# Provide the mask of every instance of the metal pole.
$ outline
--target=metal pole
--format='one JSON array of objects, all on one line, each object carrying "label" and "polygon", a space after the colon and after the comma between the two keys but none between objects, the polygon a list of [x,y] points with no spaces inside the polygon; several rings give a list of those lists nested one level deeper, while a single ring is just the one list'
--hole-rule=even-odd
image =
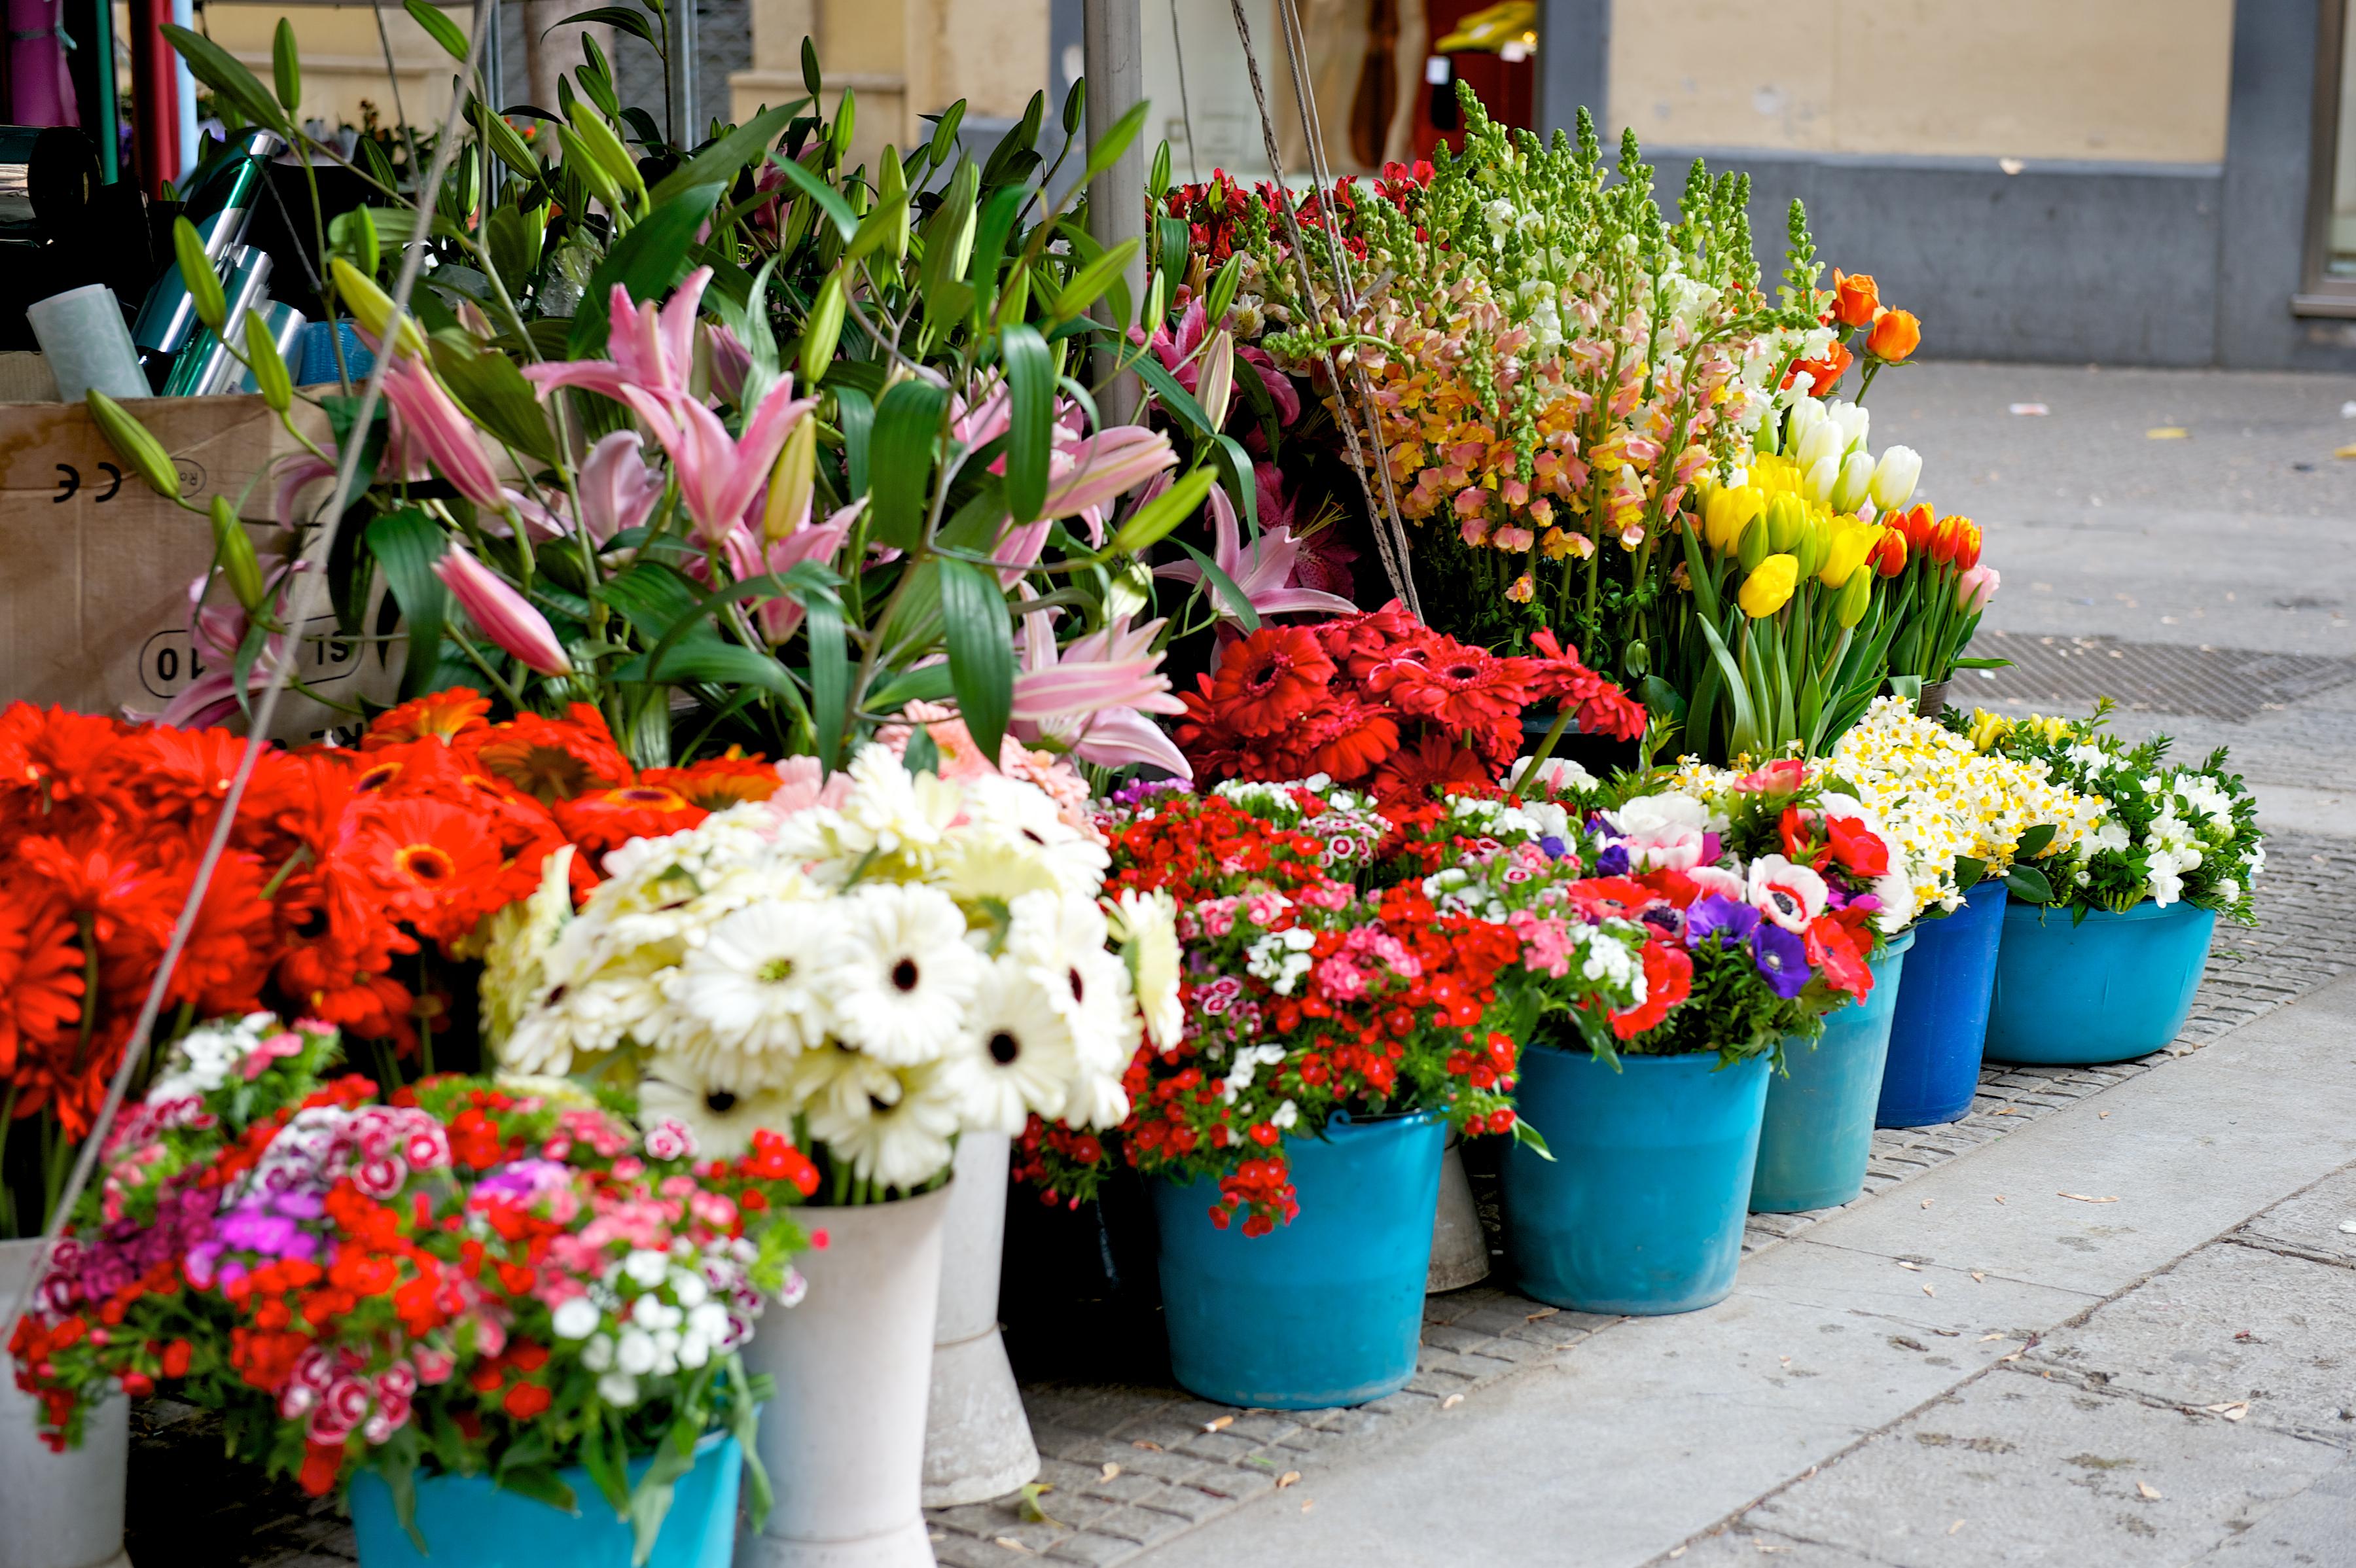
[{"label": "metal pole", "polygon": [[[1085,133],[1093,146],[1143,94],[1141,0],[1085,0],[1084,24],[1087,93]],[[1134,238],[1140,248],[1125,274],[1133,310],[1142,305],[1145,281],[1144,136],[1141,134],[1088,188],[1088,231],[1100,244],[1109,247]],[[1134,416],[1141,393],[1134,371],[1119,375],[1098,394],[1098,402],[1105,424],[1127,424]],[[1098,379],[1111,374],[1119,349],[1108,343],[1096,353]],[[1125,336],[1129,322],[1113,323]]]},{"label": "metal pole", "polygon": [[700,142],[702,123],[697,112],[697,30],[695,0],[668,0],[665,21],[667,71],[668,136],[674,145],[685,149]]}]

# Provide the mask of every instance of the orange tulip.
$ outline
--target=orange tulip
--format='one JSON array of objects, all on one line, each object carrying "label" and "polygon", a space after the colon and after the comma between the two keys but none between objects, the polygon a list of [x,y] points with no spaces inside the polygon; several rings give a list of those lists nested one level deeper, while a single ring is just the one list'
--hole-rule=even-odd
[{"label": "orange tulip", "polygon": [[1957,519],[1960,524],[1954,563],[1959,572],[1968,573],[1978,565],[1982,548],[1982,533],[1976,524],[1966,519]]},{"label": "orange tulip", "polygon": [[1934,529],[1934,513],[1927,501],[1910,508],[1890,521],[1890,525],[1902,532],[1909,550],[1914,555],[1923,555],[1928,553]]},{"label": "orange tulip", "polygon": [[1886,363],[1901,363],[1913,353],[1921,340],[1920,322],[1912,313],[1901,310],[1876,309],[1867,342],[1868,354]]},{"label": "orange tulip", "polygon": [[1906,535],[1901,530],[1892,527],[1883,531],[1869,558],[1871,564],[1879,575],[1886,578],[1899,575],[1906,566],[1909,552]]},{"label": "orange tulip", "polygon": [[[1939,521],[1931,537],[1930,553],[1932,560],[1942,566],[1954,561],[1965,571],[1977,560],[1979,543],[1977,528],[1967,517],[1951,516]],[[1968,563],[1960,560],[1968,542],[1971,559]]]},{"label": "orange tulip", "polygon": [[1847,328],[1865,327],[1873,321],[1879,307],[1876,279],[1870,274],[1845,274],[1836,269],[1834,276],[1836,318]]}]

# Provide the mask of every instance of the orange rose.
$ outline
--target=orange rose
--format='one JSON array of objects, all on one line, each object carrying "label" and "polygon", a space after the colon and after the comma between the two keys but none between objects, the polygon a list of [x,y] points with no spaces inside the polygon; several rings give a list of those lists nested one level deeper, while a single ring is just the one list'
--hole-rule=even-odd
[{"label": "orange rose", "polygon": [[1872,274],[1845,274],[1837,269],[1833,276],[1836,296],[1835,314],[1839,322],[1849,328],[1866,326],[1874,320],[1879,310],[1878,285]]},{"label": "orange rose", "polygon": [[1811,396],[1828,397],[1853,362],[1853,355],[1844,345],[1836,342],[1822,360],[1804,360],[1794,362],[1783,383],[1788,387],[1798,374],[1806,373],[1812,377]]},{"label": "orange rose", "polygon": [[1912,313],[1901,310],[1876,309],[1867,342],[1868,354],[1886,363],[1902,362],[1916,349],[1921,340],[1920,322]]}]

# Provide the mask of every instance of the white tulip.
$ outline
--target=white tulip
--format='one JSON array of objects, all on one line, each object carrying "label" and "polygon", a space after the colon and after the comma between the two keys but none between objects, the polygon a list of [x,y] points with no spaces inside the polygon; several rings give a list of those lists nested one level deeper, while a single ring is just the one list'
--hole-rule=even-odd
[{"label": "white tulip", "polygon": [[1829,502],[1841,472],[1841,462],[1837,454],[1827,454],[1805,468],[1804,485],[1808,499],[1821,504]]},{"label": "white tulip", "polygon": [[1875,464],[1869,455],[1862,451],[1849,453],[1842,464],[1830,502],[1837,513],[1853,512],[1858,506],[1868,499],[1876,471]]},{"label": "white tulip", "polygon": [[1789,441],[1795,446],[1814,428],[1824,422],[1826,415],[1824,404],[1813,397],[1802,396],[1794,403],[1790,411],[1787,433]]},{"label": "white tulip", "polygon": [[1827,458],[1837,459],[1845,452],[1847,443],[1841,428],[1828,418],[1818,422],[1794,445],[1794,459],[1804,471],[1813,470],[1818,463]]},{"label": "white tulip", "polygon": [[1922,459],[1916,452],[1905,446],[1893,446],[1885,452],[1874,470],[1870,489],[1873,502],[1884,512],[1895,511],[1904,507],[1913,492],[1922,471]]},{"label": "white tulip", "polygon": [[1826,414],[1828,421],[1838,426],[1843,434],[1842,449],[1846,451],[1863,447],[1867,441],[1869,429],[1869,413],[1864,406],[1852,402],[1837,402],[1827,406]]}]

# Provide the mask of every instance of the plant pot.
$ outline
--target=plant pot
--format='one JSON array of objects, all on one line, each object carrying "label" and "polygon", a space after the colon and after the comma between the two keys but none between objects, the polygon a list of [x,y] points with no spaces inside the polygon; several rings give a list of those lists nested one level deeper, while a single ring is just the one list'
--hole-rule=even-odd
[{"label": "plant pot", "polygon": [[[498,1488],[487,1477],[420,1474],[416,1481],[414,1520],[429,1549],[422,1552],[399,1521],[391,1488],[374,1471],[361,1471],[349,1485],[348,1501],[361,1568],[631,1568],[635,1536],[629,1520],[616,1515],[581,1466],[558,1473],[576,1495],[577,1511],[568,1514],[540,1500]],[[715,1433],[701,1441],[694,1466],[675,1484],[673,1498],[645,1568],[727,1568],[733,1549],[743,1463],[742,1450],[732,1436]],[[651,1456],[630,1461],[626,1473],[634,1485],[651,1462]]]},{"label": "plant pot", "polygon": [[1173,1372],[1180,1386],[1206,1399],[1247,1408],[1308,1409],[1366,1403],[1404,1387],[1415,1371],[1445,1134],[1443,1120],[1430,1112],[1358,1122],[1339,1112],[1330,1119],[1323,1138],[1287,1137],[1285,1144],[1301,1208],[1297,1218],[1263,1237],[1247,1237],[1240,1219],[1218,1229],[1208,1214],[1219,1192],[1215,1180],[1151,1183],[1161,1238],[1161,1271]]},{"label": "plant pot", "polygon": [[933,1568],[935,1562],[920,1511],[926,1403],[943,1254],[943,1229],[956,1183],[925,1195],[889,1203],[803,1210],[803,1227],[828,1239],[796,1260],[809,1286],[805,1300],[789,1309],[772,1305],[744,1353],[748,1369],[775,1378],[775,1394],[761,1416],[756,1447],[776,1491],[776,1504],[762,1532],[741,1537],[734,1561],[738,1568]]},{"label": "plant pot", "polygon": [[[0,1354],[0,1568],[129,1568],[123,1543],[129,1438],[127,1399],[118,1394],[86,1413],[83,1441],[77,1449],[53,1454],[37,1436],[38,1402],[16,1388],[13,1361]],[[0,1313],[12,1307],[27,1281],[39,1240],[0,1240]]]},{"label": "plant pot", "polygon": [[1936,720],[1947,705],[1952,679],[1934,682],[1927,682],[1922,686],[1917,702],[1916,712],[1918,716]]},{"label": "plant pot", "polygon": [[1501,1187],[1508,1266],[1516,1289],[1547,1304],[1601,1313],[1658,1315],[1696,1310],[1730,1294],[1739,1259],[1767,1090],[1770,1062],[1762,1054],[1721,1068],[1716,1054],[1621,1057],[1617,1069],[1576,1049],[1533,1043],[1521,1055],[1515,1108],[1549,1145],[1552,1162],[1517,1143],[1507,1153]]},{"label": "plant pot", "polygon": [[969,1133],[959,1137],[948,1213],[927,1410],[922,1493],[923,1506],[936,1508],[983,1501],[1012,1493],[1037,1476],[1041,1463],[999,1327],[998,1307],[1008,1198],[1011,1140],[1005,1133]]},{"label": "plant pot", "polygon": [[[1550,756],[1578,763],[1595,778],[1607,780],[1618,772],[1636,768],[1641,758],[1639,742],[1580,731],[1576,719],[1558,739]],[[1522,754],[1532,755],[1554,725],[1558,711],[1548,708],[1526,712],[1523,721],[1525,738]]]},{"label": "plant pot", "polygon": [[1888,1050],[1892,1016],[1913,935],[1910,929],[1891,940],[1884,955],[1869,963],[1874,985],[1862,1001],[1854,1001],[1826,1016],[1824,1035],[1815,1042],[1786,1040],[1784,1074],[1771,1076],[1749,1208],[1755,1212],[1792,1212],[1828,1208],[1847,1202],[1862,1193]]},{"label": "plant pot", "polygon": [[2216,915],[2179,901],[2164,909],[2148,901],[2125,912],[2094,911],[2073,923],[2071,910],[2015,903],[2006,908],[1987,1035],[1987,1056],[1996,1061],[2042,1065],[2088,1065],[2128,1060],[2159,1050],[2173,1041],[2188,1016],[2205,968]]},{"label": "plant pot", "polygon": [[1427,1294],[1467,1287],[1487,1277],[1491,1270],[1487,1237],[1481,1224],[1462,1156],[1460,1136],[1452,1129],[1447,1135],[1442,1155],[1430,1258],[1426,1281]]},{"label": "plant pot", "polygon": [[1037,1194],[1023,1193],[1008,1207],[1000,1305],[1003,1340],[1020,1380],[1167,1385],[1169,1379],[1167,1339],[1162,1318],[1152,1205],[1143,1178],[1123,1161],[1107,1174],[1096,1197],[1077,1204],[1040,1202]]},{"label": "plant pot", "polygon": [[1915,943],[1908,956],[1891,1024],[1888,1058],[1876,1115],[1878,1127],[1918,1127],[1954,1122],[1970,1111],[1976,1091],[2008,895],[2000,880],[1973,887],[1954,911],[1914,925]]}]

